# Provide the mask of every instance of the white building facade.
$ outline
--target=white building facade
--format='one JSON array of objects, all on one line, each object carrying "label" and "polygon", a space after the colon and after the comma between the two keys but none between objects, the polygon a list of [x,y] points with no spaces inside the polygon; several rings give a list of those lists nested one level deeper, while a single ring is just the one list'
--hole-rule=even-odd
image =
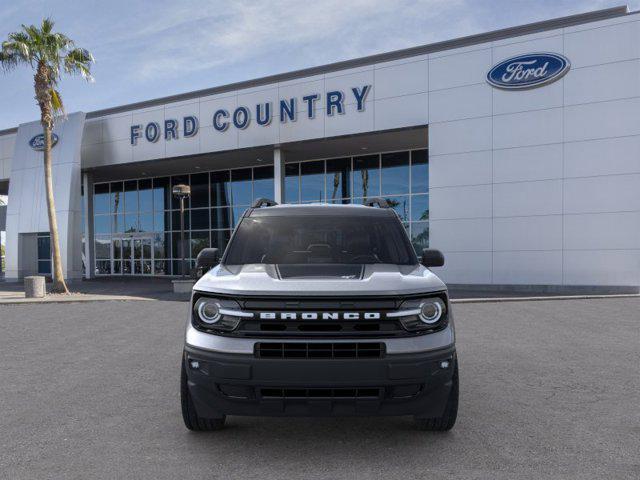
[{"label": "white building facade", "polygon": [[[86,114],[74,114],[55,128],[59,143],[53,148],[55,191],[65,271],[70,278],[100,275],[179,275],[179,207],[170,194],[171,185],[189,183],[192,191],[187,218],[187,254],[192,260],[204,246],[224,247],[237,220],[255,198],[270,197],[280,202],[360,202],[369,197],[385,197],[402,219],[417,250],[428,246],[443,250],[447,265],[436,272],[451,284],[502,286],[592,287],[618,291],[637,291],[640,284],[640,14],[614,8],[409,49]],[[6,213],[6,279],[47,271],[48,230],[43,190],[41,154],[37,149],[38,122],[0,132],[0,193],[9,192]]]}]

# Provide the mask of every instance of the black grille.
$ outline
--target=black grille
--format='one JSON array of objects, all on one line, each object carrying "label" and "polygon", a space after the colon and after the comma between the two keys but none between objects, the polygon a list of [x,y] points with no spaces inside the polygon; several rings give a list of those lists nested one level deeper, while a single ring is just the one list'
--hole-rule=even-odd
[{"label": "black grille", "polygon": [[367,398],[381,398],[384,393],[384,389],[379,387],[353,388],[271,388],[261,388],[260,393],[261,397],[266,398],[312,399],[344,399]]},{"label": "black grille", "polygon": [[345,359],[361,359],[382,358],[384,355],[384,343],[379,343],[357,342],[351,343],[334,343],[324,342],[312,343],[300,342],[290,343],[257,343],[255,347],[255,353],[258,358],[270,358],[289,359],[293,358],[304,359],[332,359],[336,358]]}]

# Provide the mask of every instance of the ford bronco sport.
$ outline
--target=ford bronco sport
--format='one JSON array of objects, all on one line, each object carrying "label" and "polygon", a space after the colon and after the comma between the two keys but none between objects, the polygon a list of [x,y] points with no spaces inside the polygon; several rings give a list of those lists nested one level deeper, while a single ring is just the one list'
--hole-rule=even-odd
[{"label": "ford bronco sport", "polygon": [[244,213],[221,259],[217,249],[205,249],[198,255],[197,268],[204,274],[193,287],[181,372],[181,398],[183,418],[187,429],[203,431],[221,429],[227,415],[324,416],[413,415],[419,429],[442,431],[451,429],[456,421],[458,402],[458,366],[456,354],[453,319],[446,286],[428,267],[443,266],[444,258],[438,250],[424,249],[419,261],[399,217],[383,199],[371,199],[364,205],[278,205],[262,198]]}]

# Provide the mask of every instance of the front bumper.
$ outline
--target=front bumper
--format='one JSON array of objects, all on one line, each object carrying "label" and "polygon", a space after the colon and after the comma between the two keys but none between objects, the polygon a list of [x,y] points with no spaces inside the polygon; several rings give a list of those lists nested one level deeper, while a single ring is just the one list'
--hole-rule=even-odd
[{"label": "front bumper", "polygon": [[[189,392],[199,415],[206,418],[216,418],[222,415],[295,416],[336,416],[413,415],[429,418],[441,416],[451,389],[453,373],[456,360],[454,343],[439,348],[400,354],[388,354],[382,358],[360,359],[276,359],[258,358],[252,355],[213,351],[186,345],[183,360],[187,375]],[[443,368],[442,361],[448,361],[448,366]]]}]

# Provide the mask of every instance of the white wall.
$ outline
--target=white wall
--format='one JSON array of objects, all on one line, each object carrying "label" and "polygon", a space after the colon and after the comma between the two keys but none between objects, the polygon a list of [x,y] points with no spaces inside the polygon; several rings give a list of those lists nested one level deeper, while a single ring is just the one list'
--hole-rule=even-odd
[{"label": "white wall", "polygon": [[0,136],[0,180],[5,180],[9,179],[11,170],[11,162],[13,154],[16,134],[10,134],[6,135]]},{"label": "white wall", "polygon": [[[444,251],[448,264],[439,272],[446,281],[456,283],[640,286],[640,26],[638,14],[616,19],[557,30],[431,55],[429,61],[430,176],[430,244]],[[491,88],[483,79],[489,67],[510,56],[541,51],[562,53],[573,63],[568,75],[552,84],[527,91],[504,91]]]}]

